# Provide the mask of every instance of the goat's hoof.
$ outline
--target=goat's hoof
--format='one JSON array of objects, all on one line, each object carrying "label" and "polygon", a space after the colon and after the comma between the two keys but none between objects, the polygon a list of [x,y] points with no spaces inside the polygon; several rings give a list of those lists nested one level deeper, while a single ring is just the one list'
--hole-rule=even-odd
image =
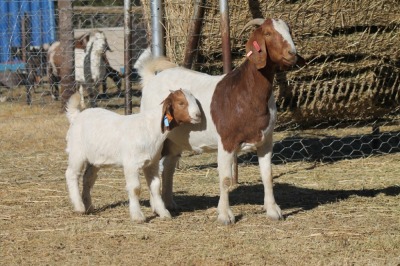
[{"label": "goat's hoof", "polygon": [[178,209],[178,205],[172,200],[167,203],[165,203],[166,208],[170,211],[173,211]]},{"label": "goat's hoof", "polygon": [[279,220],[283,219],[282,213],[280,207],[276,204],[272,205],[274,206],[266,207],[267,213],[267,215],[270,219],[275,220]]},{"label": "goat's hoof", "polygon": [[132,221],[136,222],[137,223],[144,223],[145,221],[146,220],[144,215],[142,214],[144,213],[139,212],[141,213],[132,214],[131,217]]},{"label": "goat's hoof", "polygon": [[159,212],[159,217],[162,219],[172,219],[172,217],[169,211],[167,210],[166,210],[162,212]]},{"label": "goat's hoof", "polygon": [[235,222],[235,218],[231,210],[228,211],[228,212],[224,214],[220,213],[218,216],[218,222],[224,225],[228,225],[236,223]]},{"label": "goat's hoof", "polygon": [[84,205],[83,203],[81,204],[77,205],[79,206],[74,206],[74,211],[77,213],[81,214],[85,214],[86,212],[86,210]]},{"label": "goat's hoof", "polygon": [[86,212],[84,213],[89,214],[94,212],[94,208],[93,205],[90,205],[87,209],[86,207]]}]

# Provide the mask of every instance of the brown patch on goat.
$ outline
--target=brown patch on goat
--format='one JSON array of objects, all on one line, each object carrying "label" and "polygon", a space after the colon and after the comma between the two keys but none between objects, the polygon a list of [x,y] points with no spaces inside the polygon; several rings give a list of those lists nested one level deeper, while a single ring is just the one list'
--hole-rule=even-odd
[{"label": "brown patch on goat", "polygon": [[[212,98],[211,107],[211,115],[217,131],[221,138],[224,149],[229,152],[233,152],[243,143],[256,143],[262,140],[264,130],[268,127],[270,119],[270,114],[268,106],[268,102],[272,94],[272,85],[275,73],[277,68],[287,66],[289,61],[296,61],[296,55],[290,54],[290,45],[285,41],[280,33],[275,30],[271,19],[267,19],[263,24],[252,33],[246,45],[246,53],[249,53],[249,60],[247,60],[235,70],[227,74],[217,85]],[[253,45],[255,40],[258,45]]]},{"label": "brown patch on goat", "polygon": [[140,197],[141,192],[140,188],[134,188],[133,191],[134,195],[137,195],[135,196]]},{"label": "brown patch on goat", "polygon": [[229,190],[230,186],[231,188],[232,182],[232,178],[228,177],[225,177],[223,180],[223,186],[225,190]]},{"label": "brown patch on goat", "polygon": [[190,123],[191,119],[189,114],[188,109],[189,104],[182,90],[181,89],[176,91],[171,92],[166,99],[162,102],[163,106],[162,112],[161,129],[163,134],[167,128],[165,127],[164,120],[165,116],[172,117],[172,119],[169,123],[168,130],[172,130],[175,127],[183,123]]},{"label": "brown patch on goat", "polygon": [[82,35],[74,40],[74,46],[76,49],[80,49],[84,50],[87,46],[88,41],[89,43],[90,36],[90,32],[89,32]]},{"label": "brown patch on goat", "polygon": [[240,66],[240,67],[229,73],[218,83],[211,102],[211,113],[213,121],[216,126],[217,131],[221,137],[224,148],[227,152],[232,152],[238,148],[241,143],[254,143],[259,142],[262,138],[262,131],[268,127],[270,118],[270,114],[268,108],[268,101],[271,96],[272,90],[271,81],[267,79],[257,70],[256,66],[248,61]]}]

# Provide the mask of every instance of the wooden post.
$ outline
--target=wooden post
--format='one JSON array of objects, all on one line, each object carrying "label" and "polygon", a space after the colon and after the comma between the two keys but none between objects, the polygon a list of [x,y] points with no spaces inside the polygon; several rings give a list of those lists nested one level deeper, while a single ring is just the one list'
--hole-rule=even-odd
[{"label": "wooden post", "polygon": [[132,103],[131,76],[132,68],[131,61],[132,57],[131,36],[132,36],[131,29],[131,13],[130,15],[131,7],[131,0],[124,0],[124,64],[125,86],[125,114],[127,115],[132,114]]},{"label": "wooden post", "polygon": [[60,72],[62,93],[61,96],[62,109],[65,110],[66,104],[71,95],[75,92],[75,80],[74,57],[74,37],[72,23],[72,17],[73,13],[71,0],[64,0],[62,1],[58,1],[59,17],[60,39],[60,46],[62,53],[63,60],[61,66]]},{"label": "wooden post", "polygon": [[193,18],[193,20],[190,26],[189,33],[189,37],[186,48],[185,49],[185,54],[183,64],[184,67],[191,69],[195,52],[196,48],[197,50],[200,35],[203,21],[202,21],[204,14],[204,0],[197,0],[195,3]]},{"label": "wooden post", "polygon": [[225,74],[231,71],[231,53],[230,40],[229,13],[228,4],[227,0],[220,0],[221,25],[222,43],[223,68]]}]

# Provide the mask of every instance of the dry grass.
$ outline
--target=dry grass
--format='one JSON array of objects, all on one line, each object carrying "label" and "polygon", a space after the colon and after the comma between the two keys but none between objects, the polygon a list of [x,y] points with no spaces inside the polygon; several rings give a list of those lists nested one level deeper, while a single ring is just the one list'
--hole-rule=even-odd
[{"label": "dry grass", "polygon": [[46,106],[36,102],[30,108],[21,103],[0,103],[0,265],[75,265],[79,264],[102,265],[263,265],[267,264],[294,265],[400,265],[400,209],[399,204],[400,196],[400,153],[352,160],[343,160],[328,164],[299,162],[274,165],[276,199],[284,212],[285,220],[276,222],[268,220],[262,208],[263,192],[257,165],[245,164],[240,166],[240,185],[231,190],[231,203],[238,222],[234,225],[225,227],[216,223],[216,208],[218,200],[218,186],[215,154],[183,156],[175,180],[175,198],[181,209],[173,214],[173,220],[162,220],[152,214],[149,205],[147,188],[143,185],[142,206],[148,221],[143,224],[136,224],[130,221],[122,171],[118,167],[101,170],[93,192],[93,199],[98,211],[91,215],[78,215],[73,212],[67,194],[64,177],[66,167],[65,136],[68,125],[67,119],[59,111],[59,106],[47,99]]}]

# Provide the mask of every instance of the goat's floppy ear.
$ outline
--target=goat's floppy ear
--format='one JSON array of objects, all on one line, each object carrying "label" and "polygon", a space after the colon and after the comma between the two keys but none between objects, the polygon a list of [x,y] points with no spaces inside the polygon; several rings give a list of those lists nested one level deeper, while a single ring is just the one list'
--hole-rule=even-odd
[{"label": "goat's floppy ear", "polygon": [[162,110],[161,127],[161,132],[164,133],[166,129],[167,130],[170,130],[170,128],[169,124],[173,118],[171,112],[172,104],[172,100],[169,96],[160,104],[163,104]]},{"label": "goat's floppy ear", "polygon": [[247,43],[246,44],[246,55],[252,63],[254,63],[258,70],[259,69],[264,68],[267,62],[267,52],[264,37],[263,39],[262,29],[258,27],[251,35]]},{"label": "goat's floppy ear", "polygon": [[82,40],[82,42],[85,48],[84,49],[85,54],[87,50],[87,45],[90,39],[90,33],[86,34]]}]

